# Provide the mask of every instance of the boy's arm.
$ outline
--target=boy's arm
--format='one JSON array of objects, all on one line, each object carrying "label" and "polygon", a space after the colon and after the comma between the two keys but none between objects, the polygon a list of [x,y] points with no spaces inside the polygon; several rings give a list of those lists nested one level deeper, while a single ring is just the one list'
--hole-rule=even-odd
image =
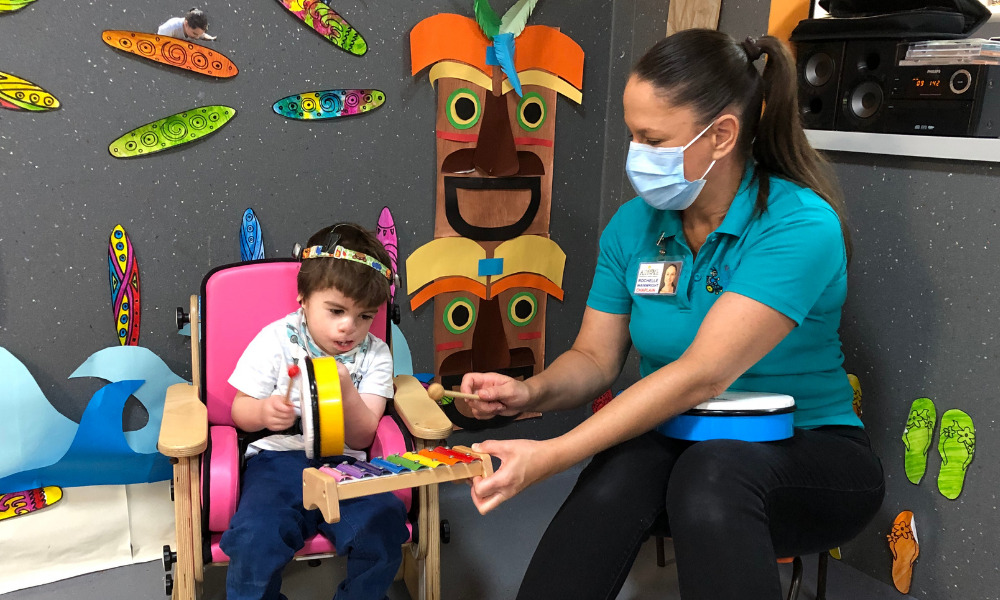
[{"label": "boy's arm", "polygon": [[209,41],[213,41],[217,39],[217,36],[210,35],[206,33],[203,33],[200,39],[203,40]]},{"label": "boy's arm", "polygon": [[338,370],[341,384],[345,429],[345,442],[347,446],[356,449],[368,448],[371,444],[379,421],[383,415],[387,399],[382,396],[367,393],[363,394],[359,393],[353,383],[346,366],[338,362]]},{"label": "boy's arm", "polygon": [[238,391],[233,403],[231,413],[234,422],[238,428],[248,432],[254,432],[265,428],[274,431],[281,431],[289,428],[294,424],[296,416],[293,406],[285,401],[284,395],[274,395],[261,399],[256,398]]},{"label": "boy's arm", "polygon": [[231,415],[235,424],[242,430],[250,432],[259,431],[266,428],[272,431],[281,431],[293,426],[296,416],[293,406],[285,403],[284,389],[277,389],[280,371],[285,363],[281,349],[281,336],[283,332],[273,324],[262,329],[248,345],[241,356],[228,381],[237,391],[231,410]]}]

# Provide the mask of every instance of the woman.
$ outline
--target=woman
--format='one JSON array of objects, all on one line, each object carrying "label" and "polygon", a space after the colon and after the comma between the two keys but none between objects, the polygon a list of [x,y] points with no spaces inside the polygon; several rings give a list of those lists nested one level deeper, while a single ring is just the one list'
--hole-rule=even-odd
[{"label": "woman", "polygon": [[[485,441],[477,448],[501,458],[502,466],[492,477],[475,481],[471,495],[480,511],[485,513],[530,485],[594,455],[541,540],[522,583],[518,598],[614,598],[654,521],[667,521],[674,542],[681,595],[685,600],[778,599],[781,593],[775,558],[831,549],[858,534],[879,508],[885,491],[881,466],[852,408],[852,389],[844,371],[838,328],[846,291],[846,270],[850,247],[841,201],[823,159],[808,145],[797,112],[794,63],[784,44],[771,36],[739,44],[716,30],[687,30],[659,42],[636,64],[623,94],[625,121],[633,136],[626,168],[639,197],[622,206],[602,234],[598,263],[581,328],[573,347],[537,376],[522,382],[496,374],[467,374],[461,391],[478,393],[482,402],[472,403],[477,417],[576,408],[608,389],[620,372],[631,344],[641,354],[641,379],[576,428],[552,440]],[[667,438],[654,429],[661,423],[728,389],[784,393],[796,398],[795,433],[791,439],[767,443],[716,440],[694,443]],[[680,263],[676,295],[660,295],[637,274],[666,261]],[[767,59],[761,75],[753,64],[763,54]]]}]

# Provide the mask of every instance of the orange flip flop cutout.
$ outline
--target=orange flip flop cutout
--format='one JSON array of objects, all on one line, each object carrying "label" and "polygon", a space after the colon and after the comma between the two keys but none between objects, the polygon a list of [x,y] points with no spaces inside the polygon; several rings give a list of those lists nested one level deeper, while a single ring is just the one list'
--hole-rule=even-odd
[{"label": "orange flip flop cutout", "polygon": [[887,537],[893,557],[892,575],[894,584],[897,590],[905,594],[909,592],[912,576],[912,568],[919,554],[919,549],[914,518],[911,511],[903,511],[896,517],[891,531]]}]

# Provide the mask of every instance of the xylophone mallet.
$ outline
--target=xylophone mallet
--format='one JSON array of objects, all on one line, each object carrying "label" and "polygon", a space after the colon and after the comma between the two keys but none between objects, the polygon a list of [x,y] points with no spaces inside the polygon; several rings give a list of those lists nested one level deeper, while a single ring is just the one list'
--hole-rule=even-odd
[{"label": "xylophone mallet", "polygon": [[435,401],[439,401],[446,396],[453,398],[459,398],[479,401],[480,397],[475,394],[471,394],[449,390],[445,390],[441,384],[437,383],[432,383],[427,389],[428,396]]}]

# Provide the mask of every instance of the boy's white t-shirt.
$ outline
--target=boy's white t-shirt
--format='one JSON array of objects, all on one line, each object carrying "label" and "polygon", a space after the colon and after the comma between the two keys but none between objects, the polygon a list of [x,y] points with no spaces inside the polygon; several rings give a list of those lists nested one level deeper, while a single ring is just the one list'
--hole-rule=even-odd
[{"label": "boy's white t-shirt", "polygon": [[183,28],[185,17],[174,17],[161,24],[158,29],[157,34],[183,39],[188,39]]},{"label": "boy's white t-shirt", "polygon": [[[250,343],[244,351],[228,381],[233,387],[251,397],[263,399],[273,395],[284,395],[289,385],[288,367],[308,355],[305,349],[292,339],[298,331],[306,326],[300,309],[264,327]],[[369,332],[364,341],[351,351],[337,356],[337,360],[346,366],[359,393],[377,395],[387,398],[393,397],[393,366],[391,352],[387,344]],[[288,435],[274,434],[257,440],[248,447],[246,457],[252,456],[261,450],[305,450],[303,434]],[[299,384],[292,386],[291,399],[297,416],[301,416]],[[364,460],[365,452],[348,448],[345,444],[345,454]]]}]

